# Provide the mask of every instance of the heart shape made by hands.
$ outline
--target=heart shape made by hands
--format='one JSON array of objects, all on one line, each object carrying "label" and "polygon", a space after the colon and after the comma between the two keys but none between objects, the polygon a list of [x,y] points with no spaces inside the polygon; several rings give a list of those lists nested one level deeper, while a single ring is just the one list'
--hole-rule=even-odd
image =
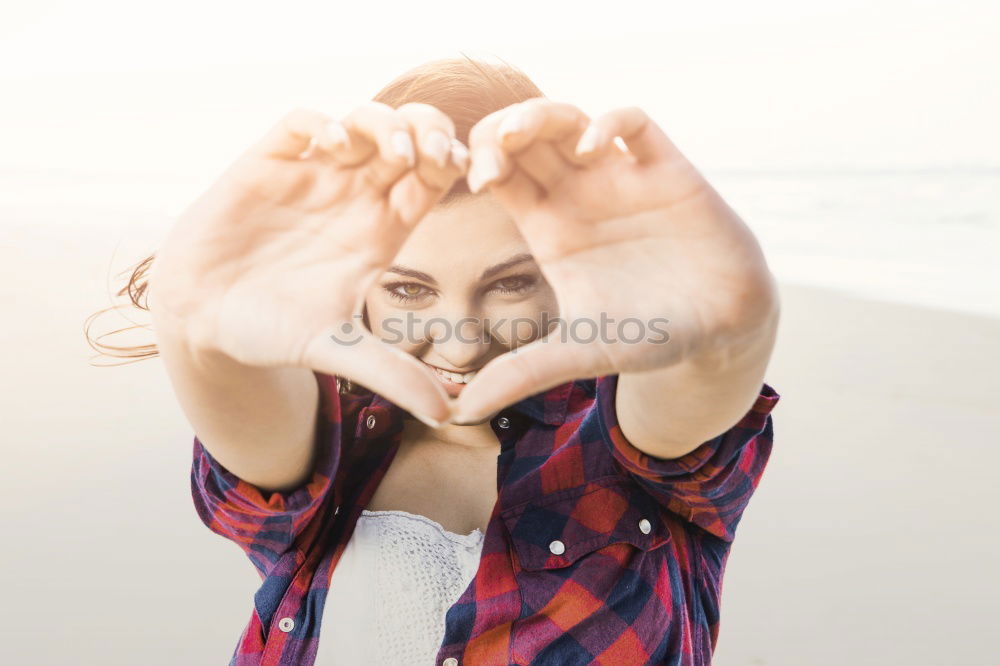
[{"label": "heart shape made by hands", "polygon": [[489,361],[450,405],[453,423],[474,423],[521,399],[575,379],[660,368],[725,344],[753,319],[768,315],[760,295],[772,284],[761,250],[749,229],[655,123],[637,106],[613,110],[591,121],[578,107],[540,97],[509,106],[482,119],[470,132],[469,148],[472,159],[468,176],[470,191],[488,190],[512,216],[559,303],[559,319],[549,334]]}]

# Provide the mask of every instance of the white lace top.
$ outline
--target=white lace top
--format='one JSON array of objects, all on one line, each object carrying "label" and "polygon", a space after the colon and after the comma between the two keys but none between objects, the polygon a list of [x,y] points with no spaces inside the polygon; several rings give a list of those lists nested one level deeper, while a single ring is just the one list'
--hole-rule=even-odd
[{"label": "white lace top", "polygon": [[431,518],[398,510],[371,511],[364,509],[358,519],[354,532],[333,572],[323,612],[315,666],[371,664],[384,665],[433,665],[444,635],[445,614],[471,582],[479,566],[484,536],[479,528],[466,535],[449,532]]}]

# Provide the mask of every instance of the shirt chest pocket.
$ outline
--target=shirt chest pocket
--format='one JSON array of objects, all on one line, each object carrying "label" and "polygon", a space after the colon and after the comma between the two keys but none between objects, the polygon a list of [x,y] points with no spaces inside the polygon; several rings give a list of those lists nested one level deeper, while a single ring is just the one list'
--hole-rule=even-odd
[{"label": "shirt chest pocket", "polygon": [[538,499],[503,510],[501,516],[512,540],[512,548],[520,569],[530,571],[568,567],[587,555],[599,551],[604,555],[619,560],[618,565],[627,565],[623,560],[664,546],[671,538],[659,506],[654,499],[633,483],[618,477],[597,480],[580,487],[555,492]]}]

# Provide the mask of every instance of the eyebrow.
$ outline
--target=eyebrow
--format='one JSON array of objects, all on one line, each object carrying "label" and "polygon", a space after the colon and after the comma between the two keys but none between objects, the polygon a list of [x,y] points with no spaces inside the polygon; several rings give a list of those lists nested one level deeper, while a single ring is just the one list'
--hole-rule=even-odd
[{"label": "eyebrow", "polygon": [[[535,260],[530,253],[520,253],[485,269],[480,275],[479,280],[481,282],[516,265],[526,262]],[[434,285],[438,285],[436,281],[433,277],[426,273],[400,265],[392,265],[385,271],[419,279]]]}]

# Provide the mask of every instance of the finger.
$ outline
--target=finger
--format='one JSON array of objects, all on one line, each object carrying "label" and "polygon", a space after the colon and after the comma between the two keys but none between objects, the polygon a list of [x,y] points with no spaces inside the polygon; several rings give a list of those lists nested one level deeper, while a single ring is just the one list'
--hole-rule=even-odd
[{"label": "finger", "polygon": [[565,178],[580,170],[581,168],[569,162],[551,142],[539,140],[534,142],[512,157],[519,169],[526,173],[546,194],[554,191]]},{"label": "finger", "polygon": [[575,341],[561,334],[563,329],[558,327],[546,337],[520,347],[491,361],[481,369],[471,383],[459,394],[453,409],[452,422],[460,424],[478,422],[491,414],[527,397],[581,377],[599,375],[603,366],[602,357],[596,345]]},{"label": "finger", "polygon": [[453,141],[456,141],[454,124],[448,116],[432,105],[421,103],[407,103],[397,108],[396,112],[408,121],[417,146],[417,162],[414,174],[432,189],[443,190],[451,187],[456,178],[465,173],[452,158]]},{"label": "finger", "polygon": [[467,174],[467,182],[469,189],[472,193],[478,193],[487,185],[502,182],[509,178],[515,169],[515,166],[510,158],[499,152],[495,148],[485,147],[474,149],[470,148],[471,152],[470,159],[470,164]]},{"label": "finger", "polygon": [[470,191],[477,194],[487,183],[499,183],[509,178],[516,168],[513,162],[506,152],[498,144],[496,138],[497,128],[503,117],[513,109],[515,104],[491,113],[483,118],[470,130],[469,139],[470,163],[467,175],[467,180]]},{"label": "finger", "polygon": [[514,214],[515,220],[539,205],[546,194],[542,187],[519,167],[515,167],[507,178],[501,183],[492,182],[484,186],[484,191],[488,191],[504,208]]},{"label": "finger", "polygon": [[322,132],[316,137],[310,145],[310,149],[300,156],[306,159],[313,154],[320,151],[333,156],[341,161],[345,160],[347,156],[354,148],[348,131],[340,120],[332,119],[325,124]]},{"label": "finger", "polygon": [[578,159],[574,150],[577,141],[590,122],[589,117],[576,106],[543,98],[534,98],[517,104],[504,118],[497,128],[497,141],[507,152],[516,153],[539,141],[547,141],[561,147],[562,154],[569,163],[576,163]]},{"label": "finger", "polygon": [[386,344],[361,327],[346,323],[334,328],[332,333],[323,334],[311,343],[304,356],[304,361],[309,368],[328,374],[346,377],[384,397],[426,423],[438,425],[448,422],[452,416],[450,399],[434,371],[404,351]]},{"label": "finger", "polygon": [[468,170],[470,162],[470,157],[468,149],[462,142],[457,139],[453,139],[451,147],[451,158],[452,162],[461,173],[466,174]]},{"label": "finger", "polygon": [[528,175],[517,166],[501,147],[496,144],[497,128],[506,114],[512,112],[517,105],[512,105],[483,117],[470,131],[469,140],[471,155],[467,176],[468,185],[471,192],[476,193],[485,188],[498,199],[502,206],[513,212],[526,211],[537,205],[545,195],[544,190]]},{"label": "finger", "polygon": [[286,114],[257,142],[247,152],[252,155],[260,157],[287,159],[295,159],[310,148],[314,138],[323,134],[325,125],[331,120],[329,116],[318,111],[304,108],[297,108]]},{"label": "finger", "polygon": [[589,122],[588,117],[576,106],[539,97],[509,106],[496,128],[495,140],[499,150],[504,151],[546,192],[554,190],[560,182],[585,163],[573,151],[577,140]]},{"label": "finger", "polygon": [[513,153],[516,163],[548,192],[554,190],[566,177],[595,160],[589,156],[580,157],[575,151],[578,140],[590,121],[589,117],[576,106],[543,98],[534,98],[518,104],[516,109],[506,116],[498,128],[498,142],[507,150]]},{"label": "finger", "polygon": [[419,103],[406,103],[395,111],[408,122],[418,148],[417,166],[398,180],[389,191],[389,205],[401,222],[408,227],[414,227],[450,187],[458,177],[465,174],[468,167],[468,152],[455,137],[454,125],[450,118],[432,105]]},{"label": "finger", "polygon": [[334,156],[338,163],[347,166],[362,166],[369,171],[371,182],[384,192],[407,171],[416,164],[416,153],[409,123],[391,107],[380,102],[370,101],[353,109],[341,122],[350,137],[350,146],[336,152]]},{"label": "finger", "polygon": [[681,153],[660,128],[641,108],[633,106],[611,111],[596,118],[584,132],[576,147],[576,154],[585,155],[613,149],[614,137],[620,137],[631,154],[641,164],[659,161],[671,161],[683,157]]},{"label": "finger", "polygon": [[399,222],[410,228],[415,227],[427,213],[441,198],[450,186],[440,187],[430,187],[420,178],[416,172],[411,171],[394,184],[389,191],[388,198],[389,207],[394,213]]}]

